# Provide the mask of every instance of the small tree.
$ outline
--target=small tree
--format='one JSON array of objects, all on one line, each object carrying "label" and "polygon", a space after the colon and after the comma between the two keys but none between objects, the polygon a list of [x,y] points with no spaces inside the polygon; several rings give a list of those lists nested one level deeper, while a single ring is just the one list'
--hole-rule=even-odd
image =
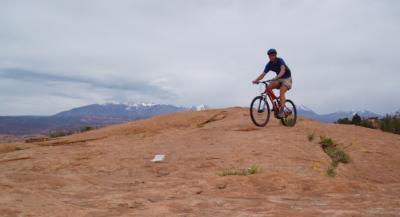
[{"label": "small tree", "polygon": [[353,117],[351,123],[352,121],[352,124],[356,125],[360,125],[362,121],[362,118],[356,113]]},{"label": "small tree", "polygon": [[396,115],[386,115],[385,117],[381,119],[381,122],[380,127],[383,131],[390,132],[398,134],[400,134],[400,117]]},{"label": "small tree", "polygon": [[335,123],[340,124],[351,124],[351,120],[350,122],[349,118],[345,117],[347,118],[342,118],[337,120]]}]

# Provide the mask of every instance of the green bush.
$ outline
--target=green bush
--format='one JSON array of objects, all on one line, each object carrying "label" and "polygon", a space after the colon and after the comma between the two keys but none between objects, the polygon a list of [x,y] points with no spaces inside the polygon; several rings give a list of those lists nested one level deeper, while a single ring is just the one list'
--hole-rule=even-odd
[{"label": "green bush", "polygon": [[324,150],[328,156],[332,159],[333,163],[337,165],[339,162],[342,163],[349,163],[350,159],[349,155],[343,151],[343,150],[336,146],[329,146],[324,149]]},{"label": "green bush", "polygon": [[345,163],[345,164],[350,162],[350,156],[343,150],[339,147],[337,145],[331,138],[323,137],[321,137],[320,140],[321,147],[324,151],[331,159],[332,161],[330,166],[327,171],[327,175],[332,177],[336,175],[336,174],[335,170],[339,163]]},{"label": "green bush", "polygon": [[387,132],[391,132],[393,133],[400,134],[400,116],[398,113],[395,115],[387,115],[380,120],[380,129]]},{"label": "green bush", "polygon": [[393,115],[386,115],[385,117],[375,120],[377,121],[372,121],[366,118],[362,118],[356,114],[357,115],[354,115],[351,121],[347,118],[338,119],[335,123],[340,124],[353,124],[355,125],[373,129],[381,129],[382,131],[389,132],[397,134],[400,134],[400,113],[397,113]]},{"label": "green bush", "polygon": [[323,149],[326,149],[324,148],[329,147],[335,145],[334,141],[330,138],[329,138],[322,136],[320,138],[320,144],[321,144]]},{"label": "green bush", "polygon": [[286,121],[285,126],[287,126],[291,127],[295,125],[296,123],[295,119],[293,118],[287,118]]}]

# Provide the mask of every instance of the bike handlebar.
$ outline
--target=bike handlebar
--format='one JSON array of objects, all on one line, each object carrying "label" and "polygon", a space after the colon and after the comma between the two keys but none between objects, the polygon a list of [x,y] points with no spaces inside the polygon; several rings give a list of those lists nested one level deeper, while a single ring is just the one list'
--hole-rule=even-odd
[{"label": "bike handlebar", "polygon": [[267,80],[263,81],[258,81],[256,84],[262,83],[267,85],[269,83],[273,81],[274,80]]}]

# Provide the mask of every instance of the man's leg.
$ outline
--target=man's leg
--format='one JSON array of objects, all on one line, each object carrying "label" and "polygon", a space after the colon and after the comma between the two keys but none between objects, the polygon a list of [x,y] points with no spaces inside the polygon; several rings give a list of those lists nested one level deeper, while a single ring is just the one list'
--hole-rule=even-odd
[{"label": "man's leg", "polygon": [[[277,81],[274,81],[273,83],[272,81],[268,87],[268,88],[271,92],[273,89],[280,89],[280,85],[281,86],[283,85],[281,84]],[[278,113],[279,113],[281,109],[280,110],[280,105],[276,105],[279,107],[275,109],[278,109]],[[274,106],[271,111],[272,111],[276,108]]]},{"label": "man's leg", "polygon": [[272,91],[274,89],[278,88],[279,84],[278,82],[274,82],[270,83],[270,85],[268,87],[268,89]]},{"label": "man's leg", "polygon": [[286,99],[285,95],[288,90],[287,86],[283,84],[282,84],[280,88],[280,95],[281,111],[284,107]]},{"label": "man's leg", "polygon": [[283,84],[282,84],[280,88],[280,109],[278,115],[278,117],[283,118],[284,118],[284,108],[286,99],[285,94],[288,90],[287,86]]}]

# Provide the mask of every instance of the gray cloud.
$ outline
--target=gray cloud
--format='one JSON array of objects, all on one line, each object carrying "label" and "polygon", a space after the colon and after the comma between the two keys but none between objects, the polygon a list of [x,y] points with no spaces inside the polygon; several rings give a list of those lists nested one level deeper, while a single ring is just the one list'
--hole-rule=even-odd
[{"label": "gray cloud", "polygon": [[[0,7],[0,99],[3,105],[0,109],[0,115],[15,114],[41,114],[54,113],[64,109],[89,103],[112,101],[149,101],[170,103],[188,106],[203,103],[216,107],[239,105],[246,106],[254,95],[258,93],[258,88],[251,85],[250,81],[260,73],[266,62],[266,49],[274,46],[293,70],[294,88],[288,95],[299,103],[304,104],[320,112],[351,109],[368,109],[383,113],[399,109],[398,98],[400,91],[397,85],[400,80],[398,54],[400,31],[399,1],[354,0],[322,1],[311,0],[293,1],[288,0],[254,1],[185,1],[181,0],[165,1],[55,1],[17,1],[1,1]],[[43,98],[52,100],[51,106],[42,104]]]},{"label": "gray cloud", "polygon": [[86,78],[70,76],[54,74],[50,74],[21,69],[0,69],[0,76],[4,79],[11,79],[19,81],[33,82],[39,85],[48,82],[65,82],[76,83],[84,85],[89,85],[96,88],[103,88],[116,90],[133,91],[139,91],[146,94],[153,95],[160,95],[164,97],[172,97],[174,94],[161,89],[161,88],[154,85],[146,84],[142,82],[138,82],[130,81],[131,82],[121,81],[116,82],[110,81],[99,81],[92,78]]}]

